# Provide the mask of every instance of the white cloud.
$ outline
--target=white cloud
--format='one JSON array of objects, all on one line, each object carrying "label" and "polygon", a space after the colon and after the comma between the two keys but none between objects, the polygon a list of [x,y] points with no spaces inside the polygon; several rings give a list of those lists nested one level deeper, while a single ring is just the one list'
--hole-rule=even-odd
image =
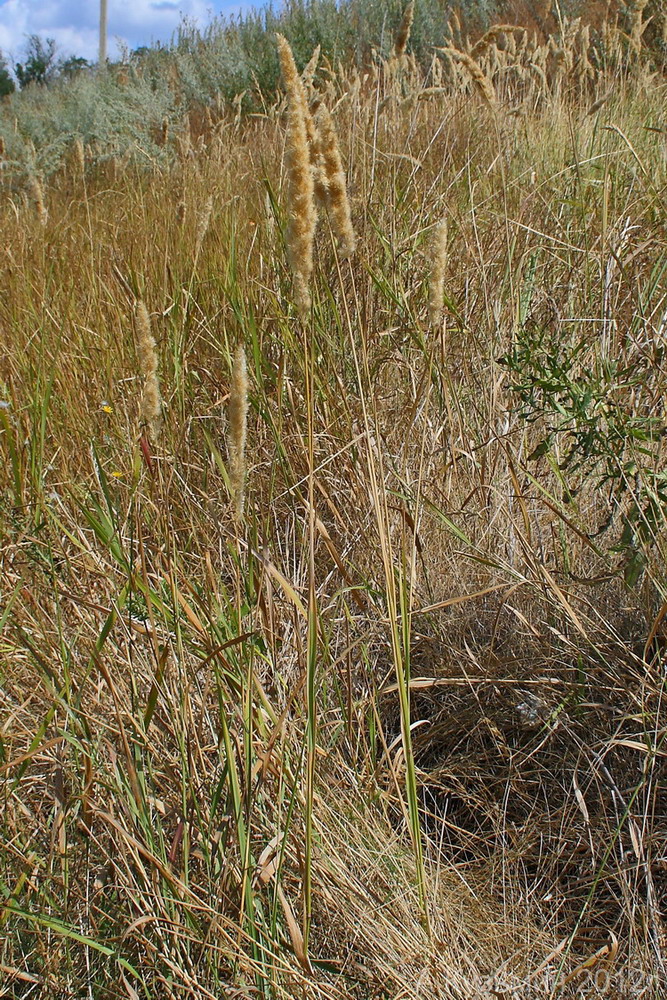
[{"label": "white cloud", "polygon": [[[10,62],[20,60],[26,41],[26,36],[35,33],[44,38],[50,37],[56,40],[60,55],[78,55],[95,61],[98,45],[99,0],[0,0],[0,49]],[[215,13],[222,11],[238,11],[240,7],[249,5],[208,0],[108,0],[108,18],[109,54],[111,58],[118,54],[119,44],[131,48],[156,41],[168,42],[184,16],[205,25]]]}]

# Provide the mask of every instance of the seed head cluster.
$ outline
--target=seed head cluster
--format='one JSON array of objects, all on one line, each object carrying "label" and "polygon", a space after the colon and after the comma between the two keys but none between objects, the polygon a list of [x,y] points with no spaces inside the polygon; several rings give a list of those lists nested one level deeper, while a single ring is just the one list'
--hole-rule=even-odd
[{"label": "seed head cluster", "polygon": [[288,190],[289,220],[287,235],[287,252],[293,276],[295,301],[299,315],[305,319],[310,309],[311,297],[309,286],[313,268],[313,250],[316,222],[316,212],[314,198],[314,179],[308,139],[306,98],[289,43],[282,35],[277,35],[278,52],[288,103],[286,161]]},{"label": "seed head cluster", "polygon": [[405,53],[411,30],[414,18],[414,1],[410,0],[406,7],[394,41],[394,50],[393,54],[395,59],[400,59]]},{"label": "seed head cluster", "polygon": [[158,374],[158,356],[155,341],[152,335],[150,317],[146,306],[143,300],[138,300],[136,308],[137,351],[140,369],[144,382],[144,386],[141,405],[141,421],[153,440],[157,439],[160,433],[162,421],[162,404]]},{"label": "seed head cluster", "polygon": [[332,228],[338,240],[340,253],[343,258],[351,256],[356,249],[356,238],[352,223],[350,206],[347,191],[345,172],[331,115],[325,105],[321,103],[316,116],[318,129],[321,139],[321,150],[326,181],[326,203],[331,215]]},{"label": "seed head cluster", "polygon": [[446,216],[438,224],[435,231],[432,254],[432,263],[429,286],[429,320],[431,328],[435,329],[440,324],[442,317],[445,275],[447,263],[448,245],[448,230]]}]

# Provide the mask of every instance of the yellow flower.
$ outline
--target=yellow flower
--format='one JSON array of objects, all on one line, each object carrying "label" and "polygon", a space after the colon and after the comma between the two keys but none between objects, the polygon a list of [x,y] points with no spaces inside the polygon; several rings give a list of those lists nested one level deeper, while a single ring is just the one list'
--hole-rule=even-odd
[{"label": "yellow flower", "polygon": [[104,401],[101,405],[101,407],[102,411],[109,414],[113,412],[113,408],[109,403],[105,402]]},{"label": "yellow flower", "polygon": [[111,477],[116,479],[120,479],[123,477],[123,473],[115,470],[111,472]]}]

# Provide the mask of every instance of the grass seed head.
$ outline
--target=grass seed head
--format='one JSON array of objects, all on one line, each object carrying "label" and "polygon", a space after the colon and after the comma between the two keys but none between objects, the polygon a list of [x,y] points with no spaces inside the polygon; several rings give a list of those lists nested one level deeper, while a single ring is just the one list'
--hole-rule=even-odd
[{"label": "grass seed head", "polygon": [[405,9],[395,38],[393,55],[396,59],[400,59],[404,55],[409,39],[414,17],[414,1],[410,0]]},{"label": "grass seed head", "polygon": [[229,473],[235,516],[238,523],[242,520],[245,493],[246,461],[247,416],[248,406],[248,382],[246,357],[243,345],[239,344],[236,350],[233,361],[230,393],[228,405],[228,445]]},{"label": "grass seed head", "polygon": [[85,175],[85,154],[83,141],[79,135],[74,139],[73,150],[74,159],[79,172],[81,175]]},{"label": "grass seed head", "polygon": [[636,55],[641,52],[643,34],[645,27],[643,16],[648,0],[635,0],[631,7],[630,18],[630,36],[631,46]]},{"label": "grass seed head", "polygon": [[445,275],[448,253],[448,231],[447,220],[444,216],[436,228],[432,248],[432,264],[429,285],[429,323],[433,330],[440,324],[442,318]]},{"label": "grass seed head", "polygon": [[203,242],[209,230],[213,206],[213,196],[210,194],[197,220],[197,228],[195,242],[195,262],[200,254]]},{"label": "grass seed head", "polygon": [[46,225],[48,218],[48,211],[45,204],[43,187],[41,182],[36,174],[31,174],[29,181],[29,186],[30,190],[37,214],[39,220],[42,225]]},{"label": "grass seed head", "polygon": [[144,386],[141,405],[141,422],[147,428],[153,440],[157,439],[161,430],[162,418],[162,404],[158,374],[158,356],[155,341],[152,335],[150,317],[146,306],[143,300],[138,300],[136,308],[137,352],[141,373],[144,380]]},{"label": "grass seed head", "polygon": [[456,62],[464,66],[478,91],[485,101],[492,106],[496,104],[496,96],[495,89],[491,80],[483,71],[477,62],[468,53],[452,47],[448,47],[444,50]]},{"label": "grass seed head", "polygon": [[303,85],[307,92],[310,92],[313,86],[314,78],[320,58],[321,46],[318,44],[314,50],[309,61],[305,67],[302,74],[302,79]]},{"label": "grass seed head", "polygon": [[323,150],[323,137],[313,116],[309,112],[306,118],[307,124],[312,122],[312,128],[307,128],[311,163],[313,174],[314,194],[316,205],[324,210],[328,206],[330,197],[326,166]]},{"label": "grass seed head", "polygon": [[306,317],[310,308],[311,299],[309,286],[313,268],[313,249],[316,221],[316,214],[314,198],[314,179],[308,139],[307,117],[309,113],[306,104],[304,89],[288,41],[278,33],[277,42],[281,69],[288,100],[286,160],[289,210],[289,219],[287,235],[287,253],[293,276],[295,300],[298,312],[302,318]]},{"label": "grass seed head", "polygon": [[331,115],[323,103],[317,111],[317,122],[321,136],[321,146],[327,189],[327,202],[331,215],[332,227],[338,241],[341,257],[350,257],[356,248],[356,238],[351,219],[351,213],[347,190],[346,179],[335,130]]},{"label": "grass seed head", "polygon": [[491,27],[475,44],[472,48],[470,54],[472,58],[477,60],[484,56],[493,44],[495,44],[499,36],[503,34],[510,36],[519,29],[517,26],[506,24],[496,24]]}]

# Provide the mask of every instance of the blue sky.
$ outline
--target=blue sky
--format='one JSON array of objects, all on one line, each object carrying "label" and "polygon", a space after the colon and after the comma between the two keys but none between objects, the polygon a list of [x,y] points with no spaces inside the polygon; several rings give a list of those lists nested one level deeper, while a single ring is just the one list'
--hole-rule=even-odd
[{"label": "blue sky", "polygon": [[[78,55],[95,60],[98,46],[99,0],[0,0],[0,49],[11,64],[21,58],[27,35],[34,33],[55,39],[61,55]],[[118,54],[118,40],[132,48],[155,40],[168,41],[183,15],[204,24],[217,13],[234,13],[252,4],[227,0],[108,0],[109,55],[113,58]]]}]

